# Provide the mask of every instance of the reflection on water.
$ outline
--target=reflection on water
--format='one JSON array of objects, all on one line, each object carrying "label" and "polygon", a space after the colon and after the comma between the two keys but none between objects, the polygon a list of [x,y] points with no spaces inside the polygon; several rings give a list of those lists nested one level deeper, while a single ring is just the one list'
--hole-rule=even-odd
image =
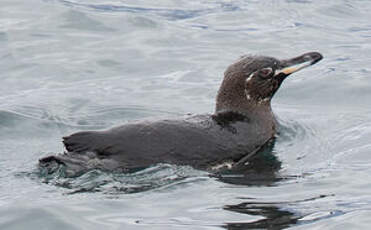
[{"label": "reflection on water", "polygon": [[242,223],[228,223],[226,226],[227,229],[237,230],[248,229],[284,229],[298,223],[300,224],[313,222],[317,220],[339,215],[339,213],[334,212],[327,215],[320,216],[314,217],[316,218],[308,217],[312,214],[305,214],[297,213],[290,211],[290,207],[304,203],[311,202],[328,197],[334,195],[319,195],[321,196],[306,199],[302,200],[284,201],[274,202],[261,202],[255,201],[243,202],[236,205],[228,205],[224,206],[224,209],[230,211],[250,215],[257,216],[261,216],[265,218],[259,220],[250,222]]},{"label": "reflection on water", "polygon": [[[281,163],[274,154],[273,150],[275,143],[275,139],[268,143],[258,152],[234,170],[218,175],[217,178],[222,182],[240,185],[259,186],[274,186],[274,183],[286,178],[281,177],[278,172],[281,167]],[[283,229],[296,223],[301,217],[296,215],[290,211],[282,210],[278,203],[273,203],[257,202],[251,201],[253,202],[245,202],[235,205],[226,205],[222,208],[229,211],[250,215],[263,217],[264,218],[256,221],[228,223],[223,227],[230,230],[255,229]]]},{"label": "reflection on water", "polygon": [[211,176],[215,177],[222,182],[240,185],[267,186],[271,185],[276,182],[283,179],[280,175],[277,175],[278,171],[281,167],[281,163],[275,155],[273,151],[276,139],[273,139],[263,146],[258,152],[251,156],[246,156],[249,158],[244,158],[242,162],[238,162],[234,168],[230,170],[226,170]]},{"label": "reflection on water", "polygon": [[[240,185],[259,186],[274,186],[275,183],[284,179],[289,179],[278,175],[278,172],[281,167],[281,163],[274,154],[273,150],[275,143],[275,139],[268,143],[258,152],[234,170],[218,175],[217,178],[222,182]],[[255,221],[231,223],[227,223],[224,227],[229,230],[256,229],[277,229],[277,230],[286,228],[296,223],[301,217],[292,212],[286,210],[282,210],[279,203],[256,202],[252,201],[250,202],[245,202],[235,205],[226,205],[222,208],[229,211],[250,215],[264,217],[262,219]]]},{"label": "reflection on water", "polygon": [[263,219],[257,221],[245,223],[229,223],[224,227],[229,230],[257,229],[284,229],[291,226],[296,223],[302,217],[296,215],[290,211],[282,210],[277,204],[271,203],[247,202],[234,205],[227,205],[223,208],[226,210],[244,214],[256,216],[263,216]]}]

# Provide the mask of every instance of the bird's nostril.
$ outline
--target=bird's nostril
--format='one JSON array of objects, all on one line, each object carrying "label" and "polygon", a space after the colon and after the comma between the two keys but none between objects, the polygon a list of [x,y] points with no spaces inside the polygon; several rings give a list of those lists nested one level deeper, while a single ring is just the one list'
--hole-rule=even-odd
[{"label": "bird's nostril", "polygon": [[311,61],[316,58],[314,58],[314,57],[308,54],[303,57],[304,61]]}]

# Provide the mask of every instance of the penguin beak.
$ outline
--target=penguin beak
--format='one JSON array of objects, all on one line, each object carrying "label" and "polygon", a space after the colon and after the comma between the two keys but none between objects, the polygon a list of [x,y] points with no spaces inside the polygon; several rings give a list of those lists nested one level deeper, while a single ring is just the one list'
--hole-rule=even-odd
[{"label": "penguin beak", "polygon": [[323,57],[319,52],[309,52],[297,57],[290,59],[286,60],[282,60],[280,63],[281,65],[281,69],[276,70],[275,75],[275,77],[282,78],[284,78],[293,73],[312,65],[320,61]]}]

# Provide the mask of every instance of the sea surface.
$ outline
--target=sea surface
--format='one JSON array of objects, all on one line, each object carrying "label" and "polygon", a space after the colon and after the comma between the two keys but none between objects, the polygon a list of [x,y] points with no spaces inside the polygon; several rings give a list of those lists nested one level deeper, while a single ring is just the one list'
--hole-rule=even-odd
[{"label": "sea surface", "polygon": [[[371,1],[353,0],[316,1],[312,0],[219,0],[215,1],[195,0],[160,0],[154,1],[98,0],[1,0],[0,15],[0,229],[54,229],[123,229],[127,230],[230,229],[369,229],[371,216]],[[280,122],[280,131],[271,154],[279,167],[270,178],[263,177],[245,178],[238,175],[216,176],[184,166],[160,164],[135,173],[123,174],[91,171],[76,178],[66,178],[62,174],[44,175],[37,167],[38,159],[47,155],[63,152],[62,137],[81,130],[104,129],[134,120],[156,117],[213,112],[215,97],[226,67],[242,55],[248,54],[290,58],[310,51],[319,51],[325,57],[320,63],[288,77],[273,100],[272,106]]]}]

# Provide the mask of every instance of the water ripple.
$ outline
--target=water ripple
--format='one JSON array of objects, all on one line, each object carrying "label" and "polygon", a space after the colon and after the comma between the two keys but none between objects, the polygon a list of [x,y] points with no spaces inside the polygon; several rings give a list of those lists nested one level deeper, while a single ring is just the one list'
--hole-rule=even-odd
[{"label": "water ripple", "polygon": [[73,7],[82,7],[99,11],[108,12],[122,12],[131,13],[148,14],[152,14],[163,17],[169,20],[180,20],[194,18],[199,16],[217,12],[218,11],[235,11],[240,10],[238,6],[231,3],[220,3],[219,6],[211,8],[193,9],[184,9],[180,7],[174,8],[156,7],[132,6],[126,5],[120,2],[113,4],[104,4],[98,3],[94,4],[90,3],[86,3],[83,1],[77,1],[59,0],[62,4]]}]

